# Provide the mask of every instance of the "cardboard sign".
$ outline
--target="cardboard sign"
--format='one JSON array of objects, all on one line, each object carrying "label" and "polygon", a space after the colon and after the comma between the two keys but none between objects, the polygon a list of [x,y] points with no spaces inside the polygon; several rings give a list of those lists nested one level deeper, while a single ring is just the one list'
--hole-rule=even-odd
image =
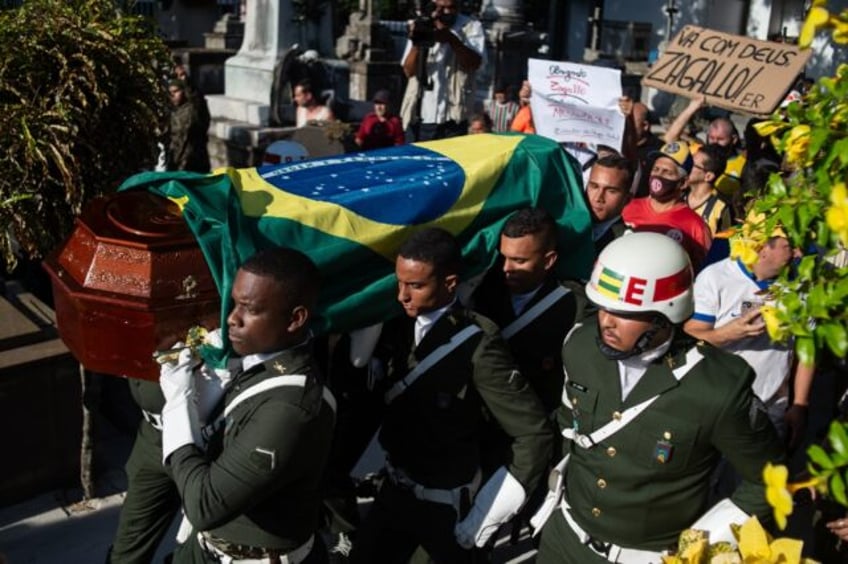
[{"label": "cardboard sign", "polygon": [[776,108],[807,62],[811,52],[788,44],[756,40],[690,25],[684,27],[668,46],[643,80],[644,85],[692,98],[704,96],[708,104],[735,111],[757,115],[768,115]]},{"label": "cardboard sign", "polygon": [[621,148],[625,119],[618,107],[621,90],[620,70],[571,63],[534,59],[528,59],[528,78],[532,87],[531,105],[533,119],[537,134],[562,142],[572,142],[608,145],[617,149]]}]

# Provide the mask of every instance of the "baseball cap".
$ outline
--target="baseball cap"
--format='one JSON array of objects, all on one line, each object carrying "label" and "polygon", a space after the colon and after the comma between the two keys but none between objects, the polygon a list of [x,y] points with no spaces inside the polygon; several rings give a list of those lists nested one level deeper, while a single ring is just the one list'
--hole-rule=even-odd
[{"label": "baseball cap", "polygon": [[376,92],[373,97],[372,101],[375,103],[388,104],[390,100],[390,95],[389,91],[385,89],[381,89]]},{"label": "baseball cap", "polygon": [[694,164],[689,146],[685,141],[674,141],[665,144],[657,151],[651,152],[649,156],[652,158],[657,158],[663,156],[669,158],[679,165],[685,170],[687,174],[691,171]]}]

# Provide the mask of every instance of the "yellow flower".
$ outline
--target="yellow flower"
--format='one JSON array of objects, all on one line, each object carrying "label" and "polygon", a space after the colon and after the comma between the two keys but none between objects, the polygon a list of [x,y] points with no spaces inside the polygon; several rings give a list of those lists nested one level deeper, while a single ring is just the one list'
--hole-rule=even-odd
[{"label": "yellow flower", "polygon": [[766,304],[760,308],[760,312],[766,327],[767,332],[771,340],[775,342],[783,342],[787,335],[787,329],[780,321],[777,315],[778,311],[776,307],[772,305]]},{"label": "yellow flower", "polygon": [[809,125],[801,124],[792,128],[786,141],[787,145],[785,154],[788,162],[802,165],[806,163],[807,159],[807,153],[810,141],[810,133],[811,129]]},{"label": "yellow flower", "polygon": [[[793,502],[792,497],[787,488],[788,469],[783,465],[773,465],[768,462],[763,470],[763,477],[766,487],[766,499],[773,509],[773,514],[778,527],[782,530],[786,528],[787,516],[791,514],[793,510]],[[740,539],[740,550],[742,547],[742,543]]]},{"label": "yellow flower", "polygon": [[844,245],[848,247],[848,192],[844,183],[839,183],[833,186],[830,196],[832,206],[826,210],[825,215],[828,226],[838,235]]},{"label": "yellow flower", "polygon": [[768,137],[788,127],[787,123],[780,121],[765,121],[754,124],[754,128],[761,137]]},{"label": "yellow flower", "polygon": [[834,42],[840,44],[844,44],[848,43],[848,22],[838,17],[830,17],[829,23],[833,28],[832,37]]},{"label": "yellow flower", "polygon": [[[819,5],[815,5],[810,10],[805,21],[800,34],[798,43],[801,48],[808,48],[811,44],[817,30],[825,25],[828,21],[830,15],[827,10]],[[813,4],[820,4],[818,1]]]},{"label": "yellow flower", "polygon": [[733,259],[739,259],[748,269],[752,268],[758,257],[758,246],[753,240],[737,236],[731,237],[730,256]]}]

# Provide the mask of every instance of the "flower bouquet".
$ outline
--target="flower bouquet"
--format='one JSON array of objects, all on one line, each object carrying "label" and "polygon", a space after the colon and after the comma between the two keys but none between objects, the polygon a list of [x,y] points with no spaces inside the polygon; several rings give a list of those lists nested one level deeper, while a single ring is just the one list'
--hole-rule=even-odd
[{"label": "flower bouquet", "polygon": [[774,539],[765,531],[757,518],[753,516],[741,525],[731,524],[731,529],[738,544],[738,548],[727,542],[709,543],[709,532],[695,529],[686,529],[680,535],[676,552],[663,557],[663,564],[813,564],[817,561],[802,557],[803,543],[799,540],[788,538],[780,538]]}]

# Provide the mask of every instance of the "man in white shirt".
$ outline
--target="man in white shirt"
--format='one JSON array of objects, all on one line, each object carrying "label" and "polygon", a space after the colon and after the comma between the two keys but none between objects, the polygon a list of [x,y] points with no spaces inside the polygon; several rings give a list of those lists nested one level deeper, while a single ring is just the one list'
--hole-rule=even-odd
[{"label": "man in white shirt", "polygon": [[485,35],[482,25],[478,20],[459,14],[458,2],[454,0],[436,0],[435,9],[430,16],[433,28],[432,33],[422,33],[423,24],[420,20],[411,24],[409,38],[401,62],[405,75],[409,79],[401,110],[404,126],[415,141],[423,141],[467,134],[469,116],[474,110],[474,73],[485,60]]},{"label": "man in white shirt", "polygon": [[766,331],[760,308],[767,302],[769,288],[781,271],[788,266],[793,257],[793,250],[786,237],[776,236],[767,240],[759,250],[757,260],[749,270],[741,261],[728,258],[711,265],[698,275],[695,284],[695,313],[684,327],[688,333],[745,359],[755,371],[756,377],[752,387],[755,394],[765,405],[779,436],[788,438],[789,447],[797,446],[801,439],[806,425],[809,395],[815,367],[798,363],[795,372],[792,405],[789,405],[789,379],[793,364],[792,344],[773,343]]}]

